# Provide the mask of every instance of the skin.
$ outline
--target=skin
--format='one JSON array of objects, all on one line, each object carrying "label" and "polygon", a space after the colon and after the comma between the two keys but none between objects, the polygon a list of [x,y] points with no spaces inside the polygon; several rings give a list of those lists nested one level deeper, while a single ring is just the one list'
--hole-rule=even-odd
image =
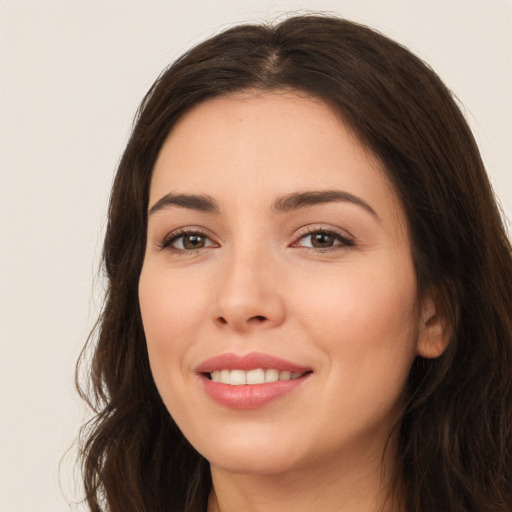
[{"label": "skin", "polygon": [[[164,145],[155,166],[150,191],[147,247],[139,287],[139,298],[153,376],[166,407],[192,445],[211,462],[213,488],[208,511],[370,511],[382,508],[393,463],[393,441],[384,449],[403,402],[403,390],[412,361],[418,355],[434,358],[443,351],[445,339],[432,297],[419,301],[405,215],[380,163],[359,142],[347,126],[323,102],[292,93],[248,93],[209,100],[195,107],[177,123]],[[270,354],[313,369],[308,379],[290,394],[259,408],[239,411],[219,405],[206,394],[195,369],[203,360],[225,353],[245,354],[256,351]],[[339,190],[361,200],[331,201],[277,212],[276,200],[297,192]],[[168,194],[205,194],[217,202],[217,213],[170,204],[151,212],[151,208]],[[197,238],[179,238],[182,228],[198,234]],[[185,249],[190,240],[198,242],[199,249]],[[388,502],[389,510],[400,509]],[[319,238],[321,247],[312,247]]]}]

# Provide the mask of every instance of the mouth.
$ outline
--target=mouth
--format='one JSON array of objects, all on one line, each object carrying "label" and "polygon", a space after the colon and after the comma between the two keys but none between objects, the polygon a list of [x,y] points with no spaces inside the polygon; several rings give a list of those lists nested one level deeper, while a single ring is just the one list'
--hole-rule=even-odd
[{"label": "mouth", "polygon": [[252,369],[254,370],[230,369],[215,370],[205,374],[206,378],[214,382],[235,386],[244,385],[256,385],[281,381],[288,381],[297,379],[304,376],[307,372],[293,372],[286,370],[280,370],[272,368],[262,369],[264,368]]},{"label": "mouth", "polygon": [[268,354],[251,353],[246,355],[228,354],[222,354],[205,361],[196,368],[196,372],[201,379],[205,393],[218,404],[231,409],[254,409],[263,407],[272,402],[295,392],[306,383],[313,372],[312,369],[297,364]]}]

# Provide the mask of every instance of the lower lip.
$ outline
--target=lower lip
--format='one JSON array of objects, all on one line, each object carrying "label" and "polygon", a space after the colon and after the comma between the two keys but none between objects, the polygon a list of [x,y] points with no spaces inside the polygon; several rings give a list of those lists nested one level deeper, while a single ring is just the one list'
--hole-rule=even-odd
[{"label": "lower lip", "polygon": [[309,376],[309,373],[299,378],[285,381],[278,381],[270,383],[246,385],[232,385],[215,382],[202,375],[202,378],[206,392],[215,402],[226,407],[234,409],[254,409],[262,407],[291,393],[303,384]]}]

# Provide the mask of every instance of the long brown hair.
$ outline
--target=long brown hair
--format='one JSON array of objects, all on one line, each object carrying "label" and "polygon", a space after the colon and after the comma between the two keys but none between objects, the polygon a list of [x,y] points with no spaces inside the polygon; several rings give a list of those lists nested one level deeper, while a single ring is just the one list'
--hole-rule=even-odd
[{"label": "long brown hair", "polygon": [[415,359],[407,388],[409,399],[399,427],[399,483],[407,512],[503,512],[512,510],[512,252],[474,137],[450,92],[428,66],[403,47],[367,27],[334,17],[311,15],[293,17],[274,25],[244,25],[229,29],[192,49],[166,70],[148,92],[139,109],[133,131],[118,168],[111,196],[103,259],[108,286],[103,311],[89,343],[94,351],[91,362],[84,351],[80,364],[89,366],[89,385],[80,389],[98,415],[83,428],[81,456],[86,499],[91,511],[130,512],[186,511],[204,512],[211,485],[208,464],[185,440],[161,401],[151,375],[138,302],[138,281],[144,256],[149,188],[152,170],[160,148],[175,122],[193,106],[206,99],[246,89],[300,91],[325,101],[348,123],[366,146],[382,161],[402,202],[409,224],[414,261],[420,290],[438,289],[452,337],[447,350],[439,359]]}]

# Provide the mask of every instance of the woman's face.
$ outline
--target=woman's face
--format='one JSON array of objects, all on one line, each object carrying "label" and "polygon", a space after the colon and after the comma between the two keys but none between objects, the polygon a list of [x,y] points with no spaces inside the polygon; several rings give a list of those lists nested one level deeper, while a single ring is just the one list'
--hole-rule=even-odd
[{"label": "woman's face", "polygon": [[430,304],[419,304],[406,218],[382,167],[323,102],[288,93],[247,93],[210,100],[194,108],[177,123],[164,145],[155,166],[150,191],[147,247],[139,287],[140,304],[153,377],[166,407],[190,443],[216,467],[232,472],[276,474],[333,462],[379,458],[402,403],[404,386],[415,355],[428,352]]}]

